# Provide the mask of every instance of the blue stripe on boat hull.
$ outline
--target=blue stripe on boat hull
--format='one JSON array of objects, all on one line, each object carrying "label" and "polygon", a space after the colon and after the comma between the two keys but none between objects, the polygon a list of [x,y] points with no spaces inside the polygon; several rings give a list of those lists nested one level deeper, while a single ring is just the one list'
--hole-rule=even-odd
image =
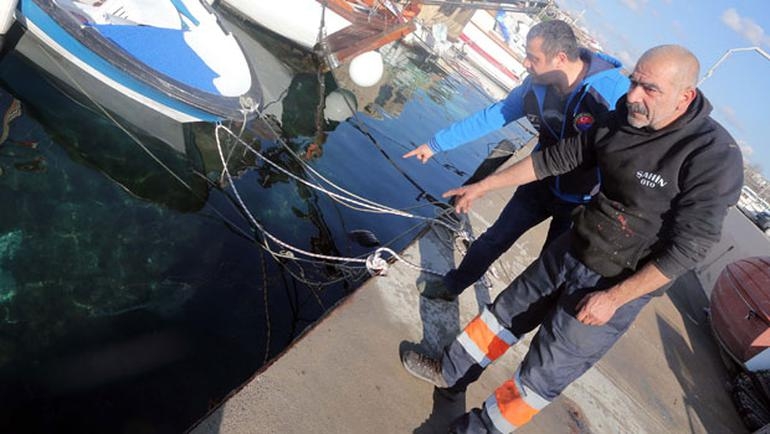
[{"label": "blue stripe on boat hull", "polygon": [[185,42],[183,31],[174,29],[158,28],[146,26],[118,25],[90,25],[95,29],[149,67],[178,81],[208,93],[218,95],[219,91],[215,87],[213,83],[218,74],[209,67]]},{"label": "blue stripe on boat hull", "polygon": [[142,95],[158,104],[172,109],[203,121],[215,122],[222,119],[221,117],[208,113],[177,100],[137,80],[118,69],[110,63],[87,48],[60,26],[32,0],[21,0],[20,7],[23,16],[33,23],[65,49],[74,57],[79,59],[112,80]]}]

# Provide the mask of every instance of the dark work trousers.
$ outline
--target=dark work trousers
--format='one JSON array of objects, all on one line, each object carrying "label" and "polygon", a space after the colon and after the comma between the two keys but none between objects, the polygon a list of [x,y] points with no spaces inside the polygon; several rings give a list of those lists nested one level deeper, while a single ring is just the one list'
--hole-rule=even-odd
[{"label": "dark work trousers", "polygon": [[627,276],[604,278],[586,267],[570,253],[570,232],[559,237],[478,316],[468,324],[461,334],[445,349],[442,358],[442,375],[455,391],[463,390],[480,376],[484,368],[500,356],[526,333],[541,325],[522,363],[512,378],[495,391],[480,409],[474,409],[456,421],[454,433],[506,433],[524,424],[599,360],[628,328],[639,312],[653,295],[649,294],[632,301],[619,308],[607,324],[600,326],[585,325],[576,319],[576,306],[583,297],[591,292],[609,288]]},{"label": "dark work trousers", "polygon": [[564,201],[553,194],[549,187],[550,181],[542,180],[519,187],[502,211],[495,223],[473,242],[458,267],[449,271],[442,280],[450,292],[460,294],[469,286],[481,278],[494,261],[507,251],[521,235],[549,217],[553,216],[545,243],[544,248],[560,235],[571,227],[571,212],[578,204]]}]

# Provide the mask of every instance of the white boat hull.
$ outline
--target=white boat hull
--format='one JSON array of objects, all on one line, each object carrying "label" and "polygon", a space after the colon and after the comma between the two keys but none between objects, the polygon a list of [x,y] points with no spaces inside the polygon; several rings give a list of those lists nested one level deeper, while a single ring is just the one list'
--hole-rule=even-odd
[{"label": "white boat hull", "polygon": [[0,2],[0,36],[5,35],[10,28],[14,21],[14,12],[17,4],[17,0],[3,0],[3,2]]},{"label": "white boat hull", "polygon": [[283,0],[279,2],[270,2],[262,0],[222,0],[221,3],[256,23],[274,32],[291,40],[307,49],[312,49],[316,44],[323,13],[326,34],[330,35],[351,25],[349,21],[327,8],[324,13],[323,6],[315,0]]},{"label": "white boat hull", "polygon": [[[135,0],[131,3],[100,3],[113,9],[123,4],[132,6],[138,13],[131,16],[127,11],[120,15],[95,13],[88,15],[89,6],[79,2],[52,3],[48,0],[21,0],[18,21],[25,30],[15,46],[15,51],[46,72],[68,94],[119,124],[126,123],[164,141],[178,151],[185,151],[183,124],[200,121],[213,122],[225,119],[243,119],[247,114],[248,101],[259,104],[262,90],[237,42],[219,27],[218,19],[195,0],[186,0],[182,3],[156,3],[155,7],[168,6],[172,24],[179,21],[179,30],[165,22],[144,24],[148,20],[162,20],[164,16],[142,16],[144,0]],[[167,61],[169,54],[175,55],[176,62]],[[134,42],[157,43],[150,47]]]},{"label": "white boat hull", "polygon": [[65,84],[67,93],[74,95],[83,95],[82,102],[91,106],[102,115],[117,115],[115,119],[118,123],[127,122],[135,126],[141,126],[145,132],[164,141],[180,153],[185,151],[182,123],[198,121],[197,118],[157,103],[129,89],[82,64],[66,52],[56,49],[57,44],[41,39],[32,29],[21,36],[14,50],[57,80],[59,85]]}]

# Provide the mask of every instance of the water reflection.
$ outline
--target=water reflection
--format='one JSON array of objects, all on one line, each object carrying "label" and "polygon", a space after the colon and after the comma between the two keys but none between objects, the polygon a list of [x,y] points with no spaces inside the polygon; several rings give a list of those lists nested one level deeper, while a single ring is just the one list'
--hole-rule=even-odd
[{"label": "water reflection", "polygon": [[[191,149],[185,154],[177,152],[163,142],[146,135],[135,127],[118,119],[113,120],[100,115],[95,107],[81,104],[59,92],[50,79],[30,81],[29,77],[37,75],[37,71],[14,53],[5,58],[0,69],[7,89],[25,101],[45,101],[44,104],[27,105],[27,109],[40,123],[49,137],[64,148],[73,159],[100,171],[138,197],[153,201],[181,211],[194,211],[200,209],[207,200],[206,182],[193,174],[199,163]],[[148,171],[148,166],[157,168],[162,170]],[[146,176],[136,176],[139,172]]]},{"label": "water reflection", "polygon": [[[319,76],[302,53],[265,57],[263,83],[275,98],[259,120],[245,126],[239,138],[262,154],[261,158],[238,141],[221,135],[219,143],[212,125],[196,124],[186,129],[186,152],[181,153],[61,93],[52,82],[12,54],[0,60],[0,112],[4,113],[20,100],[21,116],[9,115],[0,137],[0,201],[5,204],[0,211],[0,402],[0,432],[181,432],[293,341],[309,325],[362,282],[365,271],[311,260],[293,260],[252,225],[233,194],[233,187],[245,198],[248,211],[271,233],[290,244],[323,255],[355,257],[367,254],[372,248],[348,233],[366,230],[383,244],[401,250],[421,227],[413,220],[382,214],[363,213],[342,205],[264,162],[265,157],[299,178],[318,181],[311,168],[345,189],[372,200],[429,217],[437,211],[424,197],[438,197],[448,186],[459,185],[487,152],[483,143],[439,157],[427,167],[399,160],[404,151],[427,139],[432,132],[488,102],[473,86],[442,73],[422,51],[396,46],[386,54],[386,78],[380,87],[361,89],[348,82],[343,70]],[[360,112],[341,123],[317,117],[320,100],[340,87],[354,92]],[[235,178],[231,185],[223,178],[218,143]],[[270,51],[252,39],[251,50]]]}]

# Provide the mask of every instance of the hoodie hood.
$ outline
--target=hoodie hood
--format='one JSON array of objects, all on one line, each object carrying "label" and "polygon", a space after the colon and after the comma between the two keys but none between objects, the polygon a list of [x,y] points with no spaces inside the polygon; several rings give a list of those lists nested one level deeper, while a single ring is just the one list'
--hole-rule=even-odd
[{"label": "hoodie hood", "polygon": [[620,61],[606,54],[597,52],[593,53],[586,49],[581,49],[580,56],[583,61],[588,63],[589,65],[586,75],[588,77],[607,70],[621,68],[622,66]]},{"label": "hoodie hood", "polygon": [[618,76],[622,65],[619,60],[603,53],[593,53],[583,48],[580,56],[582,60],[588,64],[588,69],[582,84],[600,88],[607,87],[612,88],[612,92],[617,92],[622,95],[628,90],[628,80],[623,76],[624,80],[618,80]]}]

